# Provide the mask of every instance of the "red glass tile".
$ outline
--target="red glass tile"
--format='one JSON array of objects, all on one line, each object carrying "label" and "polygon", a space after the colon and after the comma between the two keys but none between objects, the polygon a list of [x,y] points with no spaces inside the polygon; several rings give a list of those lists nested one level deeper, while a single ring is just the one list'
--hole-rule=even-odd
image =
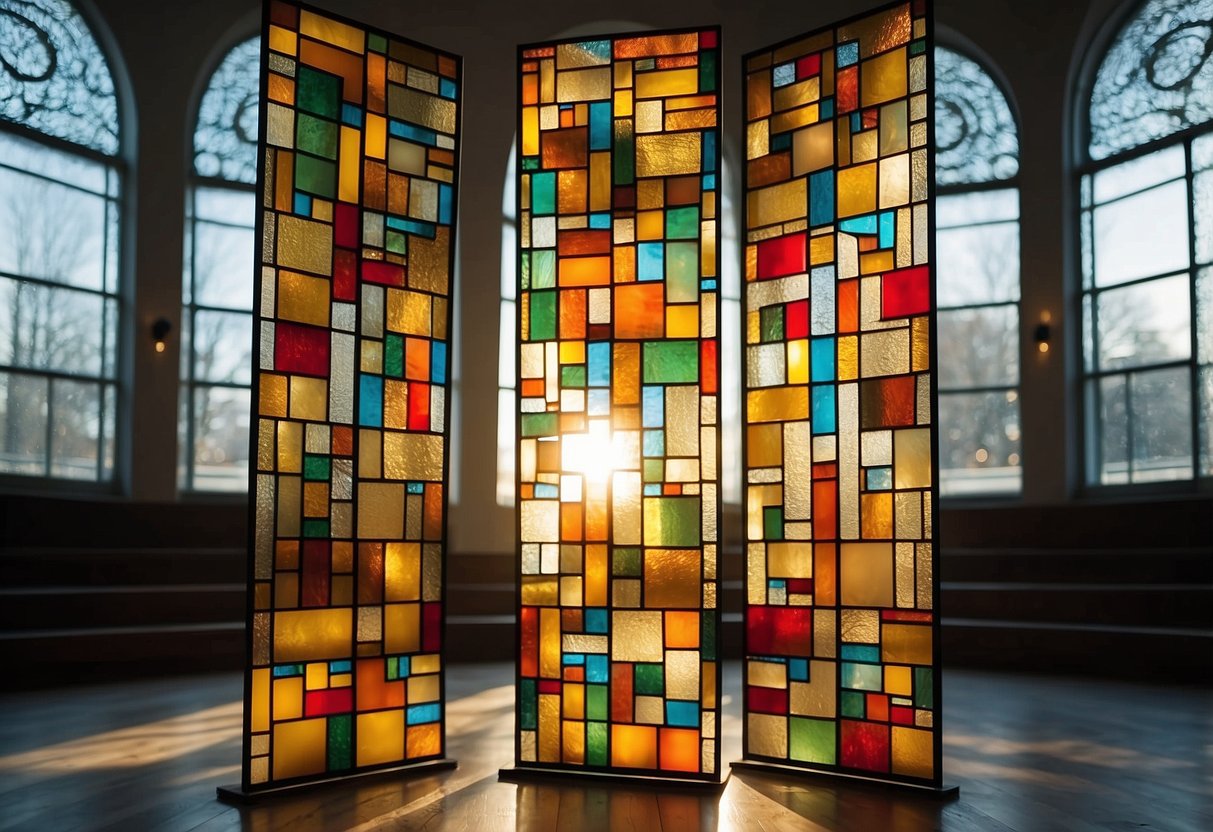
[{"label": "red glass tile", "polygon": [[701,381],[701,387],[703,395],[713,395],[717,393],[717,343],[715,339],[701,341],[701,359],[700,363]]},{"label": "red glass tile", "polygon": [[810,77],[816,75],[820,72],[821,61],[821,57],[820,53],[815,53],[798,59],[796,63],[796,76],[798,80]]},{"label": "red glass tile", "polygon": [[883,694],[871,693],[866,694],[866,714],[868,719],[875,721],[888,721],[889,717],[889,698]]},{"label": "red glass tile", "polygon": [[423,603],[422,649],[427,652],[436,652],[441,650],[442,636],[442,604],[439,602]]},{"label": "red glass tile", "polygon": [[798,233],[759,242],[757,246],[757,279],[765,279],[803,273],[806,269],[806,233]]},{"label": "red glass tile", "polygon": [[337,202],[334,209],[334,241],[335,245],[355,250],[359,245],[358,210],[357,206],[349,203]]},{"label": "red glass tile", "polygon": [[416,382],[409,382],[407,392],[408,411],[407,426],[409,430],[424,431],[430,431],[430,418],[429,403],[430,384]]},{"label": "red glass tile", "polygon": [[629,663],[612,663],[610,679],[611,695],[611,720],[618,722],[631,722],[633,718],[633,665]]},{"label": "red glass tile", "polygon": [[715,47],[717,44],[717,32],[713,30],[711,31],[704,31],[700,33],[699,43],[701,49],[706,49]]},{"label": "red glass tile", "polygon": [[533,678],[538,676],[538,608],[524,605],[521,609],[520,626],[520,676]]},{"label": "red glass tile", "polygon": [[860,384],[860,406],[861,428],[866,429],[907,426],[915,425],[916,383],[916,375],[906,375],[879,379],[863,380]]},{"label": "red glass tile", "polygon": [[350,712],[353,707],[353,687],[343,687],[323,690],[309,691],[305,694],[304,713],[305,717],[316,717]]},{"label": "red glass tile", "polygon": [[803,594],[811,594],[813,591],[813,579],[788,579],[786,586],[788,593]]},{"label": "red glass tile", "polygon": [[275,326],[274,349],[275,370],[284,372],[323,377],[329,374],[329,354],[330,336],[328,330],[279,321]]},{"label": "red glass tile", "polygon": [[404,270],[402,266],[377,260],[362,260],[362,277],[364,281],[372,283],[398,287],[404,287]]},{"label": "red glass tile", "polygon": [[787,339],[791,340],[807,338],[809,334],[809,300],[802,300],[788,303],[785,310],[785,334]]},{"label": "red glass tile", "polygon": [[779,689],[755,686],[747,686],[747,702],[749,711],[761,713],[784,715],[788,713],[788,689]]},{"label": "red glass tile", "polygon": [[301,603],[303,607],[320,607],[330,605],[330,586],[331,564],[330,544],[328,541],[304,540],[302,556]]},{"label": "red glass tile", "polygon": [[560,694],[562,691],[561,681],[544,679],[538,682],[538,692],[542,694]]},{"label": "red glass tile", "polygon": [[333,294],[335,299],[345,301],[354,301],[356,297],[356,256],[354,252],[339,249],[334,251],[333,274]]},{"label": "red glass tile", "polygon": [[889,772],[890,730],[888,725],[847,720],[841,720],[841,766],[877,772]]},{"label": "red glass tile", "polygon": [[855,110],[858,106],[858,66],[851,66],[836,72],[836,94],[837,112],[841,114]]},{"label": "red glass tile", "polygon": [[753,605],[747,608],[747,651],[751,654],[775,656],[809,656],[812,645],[812,607],[782,607]]},{"label": "red glass tile", "polygon": [[881,314],[884,319],[899,318],[928,313],[930,306],[930,285],[929,270],[926,265],[914,267],[885,273],[881,279]]},{"label": "red glass tile", "polygon": [[914,725],[914,716],[912,708],[903,706],[893,706],[890,708],[889,719],[893,724],[902,725]]}]

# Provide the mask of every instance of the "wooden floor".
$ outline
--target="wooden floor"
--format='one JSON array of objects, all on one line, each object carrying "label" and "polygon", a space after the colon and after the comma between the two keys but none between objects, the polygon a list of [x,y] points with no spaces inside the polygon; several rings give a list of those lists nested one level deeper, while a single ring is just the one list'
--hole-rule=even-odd
[{"label": "wooden floor", "polygon": [[[241,810],[215,802],[215,786],[239,780],[240,680],[228,674],[0,696],[0,830],[200,830],[332,830],[413,829],[440,830],[801,830],[983,830],[1091,832],[1095,830],[1213,830],[1213,696],[1206,690],[955,671],[945,677],[945,773],[961,789],[960,800],[943,804],[891,791],[756,773],[734,773],[722,794],[705,795],[588,784],[513,785],[497,781],[497,770],[512,761],[512,672],[508,665],[462,665],[450,669],[449,747],[460,768],[424,777],[335,786]],[[740,747],[738,671],[726,675],[725,761],[738,758]]]}]

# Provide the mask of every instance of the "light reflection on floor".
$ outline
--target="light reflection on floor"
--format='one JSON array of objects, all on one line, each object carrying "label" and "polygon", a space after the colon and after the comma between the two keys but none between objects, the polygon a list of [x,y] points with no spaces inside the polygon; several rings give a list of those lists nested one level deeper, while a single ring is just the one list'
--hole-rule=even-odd
[{"label": "light reflection on floor", "polygon": [[[403,828],[500,830],[593,829],[678,830],[887,829],[909,832],[931,829],[1106,829],[1152,822],[1152,810],[1166,804],[1173,823],[1154,826],[1187,830],[1213,829],[1211,802],[1213,719],[1208,692],[973,673],[946,676],[945,772],[963,787],[960,802],[942,805],[913,796],[823,780],[746,772],[733,774],[722,793],[671,792],[592,781],[513,784],[497,781],[498,768],[512,764],[514,700],[510,665],[452,666],[447,683],[449,753],[460,762],[457,770],[411,778],[392,777],[341,784],[239,810],[215,802],[214,786],[238,780],[241,724],[238,677],[216,676],[0,696],[0,795],[6,799],[0,829],[266,830],[393,829]],[[740,756],[739,667],[726,664],[722,760]],[[1172,729],[1167,737],[1139,729],[1152,719]],[[1096,815],[1118,825],[1087,825],[1083,818]]]}]

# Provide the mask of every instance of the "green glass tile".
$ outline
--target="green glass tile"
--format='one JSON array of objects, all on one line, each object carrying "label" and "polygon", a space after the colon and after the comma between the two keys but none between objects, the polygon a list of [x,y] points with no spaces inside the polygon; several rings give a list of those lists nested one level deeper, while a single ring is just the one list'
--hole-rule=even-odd
[{"label": "green glass tile", "polygon": [[763,342],[781,341],[785,338],[784,317],[784,307],[780,305],[762,307],[760,314],[760,337]]},{"label": "green glass tile", "polygon": [[402,377],[404,371],[403,336],[388,333],[385,340],[384,351],[384,371],[386,375],[398,378]]},{"label": "green glass tile", "polygon": [[589,684],[587,688],[586,709],[586,718],[590,720],[599,720],[604,721],[609,718],[609,691],[606,685]]},{"label": "green glass tile", "polygon": [[834,765],[836,761],[836,747],[835,724],[831,721],[792,717],[789,721],[789,756],[796,760],[828,765]]},{"label": "green glass tile", "polygon": [[529,317],[530,327],[529,340],[534,341],[551,340],[556,338],[557,306],[557,297],[554,291],[533,292],[530,296]]},{"label": "green glass tile", "polygon": [[302,526],[302,536],[306,538],[328,538],[330,534],[329,530],[330,526],[328,519],[304,519]]},{"label": "green glass tile", "polygon": [[340,771],[352,768],[352,752],[351,733],[352,716],[348,715],[330,716],[327,720],[327,770],[332,771]]},{"label": "green glass tile", "polygon": [[763,511],[764,540],[782,540],[784,536],[784,523],[782,509],[778,507],[766,507]]},{"label": "green glass tile", "polygon": [[619,577],[638,577],[641,573],[641,551],[636,548],[616,548],[613,553],[612,568],[612,575]]},{"label": "green glass tile", "polygon": [[385,37],[381,35],[373,33],[368,33],[367,47],[369,51],[383,53],[387,51],[387,41]]},{"label": "green glass tile", "polygon": [[865,694],[854,691],[847,691],[845,690],[840,692],[840,715],[844,717],[863,718],[865,713],[864,700]]},{"label": "green glass tile", "polygon": [[561,375],[560,383],[562,388],[584,388],[586,385],[586,369],[585,365],[566,365],[561,368],[560,376]]},{"label": "green glass tile", "polygon": [[643,459],[643,481],[653,483],[662,481],[664,477],[664,461],[661,459],[650,459]]},{"label": "green glass tile", "polygon": [[632,121],[628,119],[617,119],[614,123],[614,173],[613,184],[618,185],[631,185],[634,180],[634,138],[632,128]]},{"label": "green glass tile", "polygon": [[717,637],[715,616],[711,613],[706,612],[701,614],[701,650],[704,660],[715,660],[717,656]]},{"label": "green glass tile", "polygon": [[706,50],[699,53],[699,88],[701,93],[707,93],[714,92],[716,88],[716,76],[717,54],[716,50]]},{"label": "green glass tile", "polygon": [[296,142],[299,150],[333,160],[337,158],[338,136],[338,127],[335,123],[320,119],[305,113],[299,113],[296,120]]},{"label": "green glass tile", "polygon": [[400,232],[392,230],[386,230],[386,242],[385,246],[387,250],[394,253],[403,255],[407,254],[406,239],[406,235]]},{"label": "green glass tile", "polygon": [[295,189],[329,199],[335,199],[337,166],[332,162],[306,155],[296,154],[295,161]]},{"label": "green glass tile", "polygon": [[634,693],[640,695],[662,696],[664,692],[664,670],[661,664],[653,664],[639,663],[634,666]]},{"label": "green glass tile", "polygon": [[531,289],[556,288],[556,251],[549,249],[531,251]]},{"label": "green glass tile", "polygon": [[398,657],[393,656],[386,659],[386,677],[388,681],[393,681],[399,678],[399,662]]},{"label": "green glass tile", "polygon": [[532,173],[531,180],[531,208],[534,215],[547,215],[554,214],[556,209],[556,178],[554,172]]},{"label": "green glass tile", "polygon": [[521,679],[519,691],[520,722],[519,729],[524,730],[535,730],[537,726],[537,706],[536,683],[533,679]]},{"label": "green glass tile", "polygon": [[672,341],[648,342],[643,343],[643,384],[682,383],[697,383],[699,378],[698,340],[674,340]]},{"label": "green glass tile", "polygon": [[607,724],[603,722],[588,722],[586,728],[586,761],[589,766],[607,766]]},{"label": "green glass tile", "polygon": [[914,672],[914,705],[918,708],[930,709],[934,708],[933,687],[933,669],[925,667],[915,667]]},{"label": "green glass tile", "polygon": [[925,51],[925,40],[919,38],[918,40],[912,41],[910,45],[910,54],[915,55],[923,54]]},{"label": "green glass tile", "polygon": [[701,502],[699,496],[644,497],[644,541],[646,546],[687,547],[698,547],[701,543]]},{"label": "green glass tile", "polygon": [[328,481],[330,477],[330,459],[326,456],[310,456],[305,456],[304,465],[304,478],[308,480]]},{"label": "green glass tile", "polygon": [[668,303],[697,302],[699,298],[698,294],[700,257],[698,243],[674,242],[665,244],[665,270],[666,298]]},{"label": "green glass tile", "polygon": [[522,167],[524,171],[532,171],[540,169],[540,161],[539,157],[532,156],[530,157],[524,157]]},{"label": "green glass tile", "polygon": [[300,66],[297,77],[296,104],[300,110],[336,119],[339,111],[341,96],[340,79],[336,76],[321,72],[306,66]]},{"label": "green glass tile", "polygon": [[521,290],[528,290],[532,288],[531,283],[531,256],[525,253],[519,258],[520,266],[520,275],[519,277]]},{"label": "green glass tile", "polygon": [[553,412],[527,413],[521,415],[522,437],[554,436],[558,434],[558,414]]},{"label": "green glass tile", "polygon": [[665,235],[667,239],[697,239],[699,234],[699,210],[697,205],[677,208],[672,208],[666,211],[665,218]]}]

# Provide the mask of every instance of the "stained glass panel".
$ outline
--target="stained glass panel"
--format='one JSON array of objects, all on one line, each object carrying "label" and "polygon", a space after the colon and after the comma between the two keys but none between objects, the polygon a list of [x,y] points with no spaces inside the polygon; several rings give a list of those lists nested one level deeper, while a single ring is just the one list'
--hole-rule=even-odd
[{"label": "stained glass panel", "polygon": [[275,1],[269,6],[262,71],[262,181],[256,321],[258,329],[252,453],[254,460],[251,664],[246,687],[245,789],[256,789],[442,758],[444,749],[442,632],[447,460],[446,423],[461,63],[452,55],[296,4]]},{"label": "stained glass panel", "polygon": [[927,3],[898,4],[752,54],[746,60],[745,425],[746,487],[745,754],[750,760],[938,786],[940,751],[933,522],[937,478],[934,457],[934,290],[932,250],[931,43]]},{"label": "stained glass panel", "polygon": [[518,466],[520,609],[517,761],[520,768],[562,769],[710,780],[718,779],[719,711],[717,572],[719,497],[718,355],[719,33],[708,29],[582,39],[524,48],[520,52]]}]

